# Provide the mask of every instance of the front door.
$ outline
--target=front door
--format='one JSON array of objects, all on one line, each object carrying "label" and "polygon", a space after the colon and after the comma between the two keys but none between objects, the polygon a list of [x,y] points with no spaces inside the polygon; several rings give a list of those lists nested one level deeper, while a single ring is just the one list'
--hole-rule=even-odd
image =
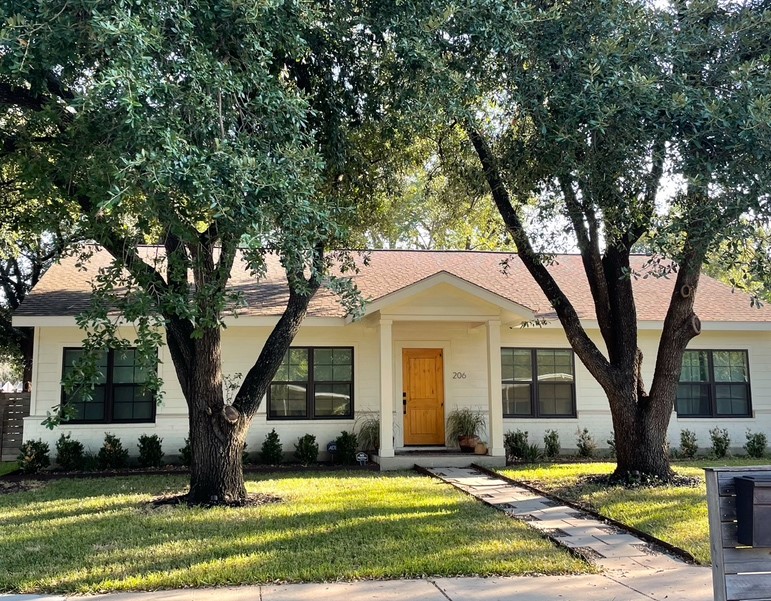
[{"label": "front door", "polygon": [[443,378],[443,349],[403,349],[403,391],[404,445],[444,445],[444,401]]}]

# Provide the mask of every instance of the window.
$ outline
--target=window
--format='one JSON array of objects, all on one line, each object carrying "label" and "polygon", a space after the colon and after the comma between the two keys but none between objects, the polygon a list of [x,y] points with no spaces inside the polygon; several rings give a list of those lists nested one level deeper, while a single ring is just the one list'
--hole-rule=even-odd
[{"label": "window", "polygon": [[269,389],[268,398],[268,419],[310,419],[351,418],[353,414],[353,349],[348,347],[292,347],[287,352]]},{"label": "window", "polygon": [[[147,378],[147,372],[138,363],[135,349],[111,349],[102,354],[97,363],[99,378],[91,392],[92,400],[87,400],[78,392],[68,395],[62,390],[62,403],[75,408],[76,412],[71,422],[90,423],[110,423],[155,422],[155,399],[152,392],[144,388]],[[65,376],[72,371],[76,362],[83,354],[83,349],[64,349],[63,372]]]},{"label": "window", "polygon": [[730,416],[746,417],[751,414],[750,405],[749,373],[747,351],[711,350],[686,350],[683,357],[681,375],[677,393],[676,410],[679,417],[707,417]]},{"label": "window", "polygon": [[574,363],[572,350],[559,349],[529,349],[503,348],[501,352],[503,415],[507,417],[575,417]]}]

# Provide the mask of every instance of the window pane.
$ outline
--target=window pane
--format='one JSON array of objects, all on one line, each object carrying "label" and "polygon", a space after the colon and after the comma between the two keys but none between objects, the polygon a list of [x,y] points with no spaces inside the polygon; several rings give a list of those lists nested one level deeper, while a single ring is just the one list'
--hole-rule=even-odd
[{"label": "window pane", "polygon": [[351,349],[335,348],[322,348],[320,349],[314,349],[314,380],[319,381],[352,381],[352,354]]},{"label": "window pane", "polygon": [[746,415],[749,413],[748,392],[748,388],[746,384],[740,383],[733,383],[729,384],[717,384],[715,388],[716,392],[717,415]]},{"label": "window pane", "polygon": [[686,350],[683,356],[680,382],[705,382],[709,381],[708,372],[708,351]]},{"label": "window pane", "polygon": [[523,383],[503,383],[502,388],[503,410],[503,415],[532,415],[531,402],[531,384]]},{"label": "window pane", "polygon": [[135,358],[135,354],[136,354],[134,349],[118,349],[114,351],[114,355],[113,362],[114,366],[124,366],[133,367],[136,362]]},{"label": "window pane", "polygon": [[746,352],[742,351],[713,351],[713,362],[716,382],[748,382],[747,356]]},{"label": "window pane", "polygon": [[539,411],[541,415],[547,415],[551,416],[558,415],[569,416],[573,414],[573,388],[572,384],[566,383],[547,383],[539,382],[538,389]]},{"label": "window pane", "polygon": [[536,351],[537,358],[538,382],[562,382],[573,383],[573,372],[572,351],[566,350],[554,350],[540,349]]},{"label": "window pane", "polygon": [[517,349],[505,348],[501,350],[502,376],[502,380],[531,381],[532,379],[531,351],[527,349]]},{"label": "window pane", "polygon": [[685,415],[698,416],[711,416],[711,410],[709,398],[709,388],[707,384],[689,383],[680,383],[678,387],[676,406],[677,413],[681,416]]},{"label": "window pane", "polygon": [[315,389],[314,401],[315,405],[315,416],[319,417],[338,416],[347,416],[351,414],[351,384],[316,384]]},{"label": "window pane", "polygon": [[306,417],[306,386],[298,384],[272,384],[270,389],[269,410],[269,415],[273,417]]},{"label": "window pane", "polygon": [[288,381],[307,381],[309,372],[308,367],[308,349],[298,348],[290,348],[289,353],[289,364]]}]

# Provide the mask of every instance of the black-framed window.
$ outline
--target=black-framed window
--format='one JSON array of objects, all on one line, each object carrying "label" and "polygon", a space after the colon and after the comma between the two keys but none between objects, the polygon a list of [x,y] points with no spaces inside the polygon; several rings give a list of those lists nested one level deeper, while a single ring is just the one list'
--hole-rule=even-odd
[{"label": "black-framed window", "polygon": [[539,349],[501,348],[503,416],[508,417],[572,417],[576,416],[575,405],[574,353],[568,349]]},{"label": "black-framed window", "polygon": [[291,347],[286,353],[269,389],[267,419],[329,419],[353,417],[353,347]]},{"label": "black-framed window", "polygon": [[683,356],[681,375],[677,393],[676,410],[679,417],[747,417],[751,415],[750,382],[747,350],[686,350]]},{"label": "black-framed window", "polygon": [[[102,353],[97,362],[98,379],[93,388],[89,390],[92,399],[87,400],[82,392],[75,392],[68,395],[62,389],[62,403],[75,409],[75,414],[70,423],[151,423],[155,421],[155,398],[152,392],[146,389],[147,370],[138,364],[136,348],[127,349],[111,349]],[[65,348],[63,352],[63,375],[65,376],[73,370],[76,363],[85,352],[79,348]]]}]

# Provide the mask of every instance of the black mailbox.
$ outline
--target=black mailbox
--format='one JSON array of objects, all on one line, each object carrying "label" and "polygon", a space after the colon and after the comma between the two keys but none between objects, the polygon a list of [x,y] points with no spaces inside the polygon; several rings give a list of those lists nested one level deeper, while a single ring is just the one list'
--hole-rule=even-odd
[{"label": "black mailbox", "polygon": [[735,478],[737,520],[739,544],[756,547],[771,547],[771,476],[743,476]]}]

